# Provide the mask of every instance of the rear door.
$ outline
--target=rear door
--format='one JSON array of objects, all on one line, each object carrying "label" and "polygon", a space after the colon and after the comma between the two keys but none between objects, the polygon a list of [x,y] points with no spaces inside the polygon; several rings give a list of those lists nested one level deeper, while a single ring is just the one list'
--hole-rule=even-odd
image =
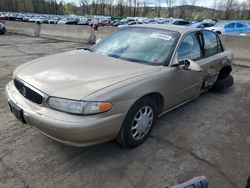
[{"label": "rear door", "polygon": [[200,38],[202,43],[203,53],[204,60],[199,62],[202,68],[203,68],[203,72],[204,82],[206,87],[210,87],[213,85],[217,78],[220,70],[222,66],[226,63],[227,59],[227,55],[224,51],[223,47],[219,38],[218,35],[211,31],[205,30],[200,32]]},{"label": "rear door", "polygon": [[247,25],[240,23],[236,23],[236,28],[237,32],[243,32],[250,31],[250,27],[247,26]]}]

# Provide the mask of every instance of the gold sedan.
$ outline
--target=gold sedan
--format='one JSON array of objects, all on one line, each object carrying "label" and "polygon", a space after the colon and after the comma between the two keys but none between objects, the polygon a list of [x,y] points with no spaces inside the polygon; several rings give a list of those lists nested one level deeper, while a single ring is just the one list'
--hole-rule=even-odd
[{"label": "gold sedan", "polygon": [[178,26],[160,25],[149,25],[132,26],[121,29],[102,40],[89,49],[72,51],[40,58],[22,65],[15,70],[12,81],[6,86],[6,92],[11,111],[17,119],[32,126],[42,133],[57,141],[76,146],[86,146],[104,142],[115,139],[122,145],[128,147],[134,147],[139,145],[147,139],[157,118],[167,112],[197,97],[200,93],[212,88],[217,89],[233,85],[233,79],[231,75],[233,52],[225,51],[218,36],[214,32]]}]

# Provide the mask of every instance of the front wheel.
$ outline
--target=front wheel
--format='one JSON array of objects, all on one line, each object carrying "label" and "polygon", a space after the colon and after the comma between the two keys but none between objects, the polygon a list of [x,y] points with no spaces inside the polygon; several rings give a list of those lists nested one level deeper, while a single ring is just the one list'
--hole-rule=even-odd
[{"label": "front wheel", "polygon": [[121,145],[125,147],[131,147],[129,148],[135,147],[143,143],[148,137],[149,136],[156,119],[156,106],[155,102],[150,98],[152,97],[144,97],[136,102],[131,108],[127,114],[124,120],[119,134],[117,138],[117,142]]}]

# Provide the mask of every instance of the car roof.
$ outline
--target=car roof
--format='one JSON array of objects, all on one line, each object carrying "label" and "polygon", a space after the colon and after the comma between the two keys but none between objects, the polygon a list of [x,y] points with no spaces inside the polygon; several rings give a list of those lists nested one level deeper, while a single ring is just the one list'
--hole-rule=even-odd
[{"label": "car roof", "polygon": [[138,25],[128,26],[131,27],[135,27],[150,28],[161,29],[174,31],[178,32],[183,35],[184,34],[188,32],[195,31],[199,31],[199,29],[195,28],[193,28],[185,26],[174,25],[160,24],[141,24],[143,25]]}]

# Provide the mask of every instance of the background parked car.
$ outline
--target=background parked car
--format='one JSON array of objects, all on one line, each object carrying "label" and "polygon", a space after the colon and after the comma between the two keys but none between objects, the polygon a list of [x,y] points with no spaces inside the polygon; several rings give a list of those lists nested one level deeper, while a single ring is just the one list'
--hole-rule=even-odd
[{"label": "background parked car", "polygon": [[166,22],[172,25],[180,25],[187,26],[193,23],[189,22],[191,21],[187,21],[182,19],[176,19],[178,20],[174,20],[170,22]]},{"label": "background parked car", "polygon": [[29,22],[31,22],[35,23],[35,21],[40,17],[36,16],[32,16],[34,17],[30,17]]},{"label": "background parked car", "polygon": [[231,22],[219,22],[212,27],[209,27],[206,29],[211,30],[217,33],[218,34],[235,34],[233,33],[238,34],[243,32],[247,32],[250,31],[250,27],[247,23],[235,21]]},{"label": "background parked car", "polygon": [[49,24],[57,24],[61,19],[61,17],[51,17],[48,21]]},{"label": "background parked car", "polygon": [[97,31],[98,27],[103,26],[111,26],[111,21],[109,20],[100,20],[96,23],[93,23],[92,25],[92,29],[93,27],[95,31],[96,29]]},{"label": "background parked car", "polygon": [[35,21],[35,23],[41,24],[44,23],[45,17],[46,16],[42,16],[38,17]]},{"label": "background parked car", "polygon": [[23,17],[26,15],[22,14],[18,14],[16,18],[14,19],[17,21],[23,21]]},{"label": "background parked car", "polygon": [[131,22],[127,23],[129,24],[122,25],[117,26],[119,27],[124,27],[132,25],[138,25],[145,24],[143,22],[139,21],[133,21]]},{"label": "background parked car", "polygon": [[26,15],[25,15],[22,20],[25,22],[29,22],[29,21],[32,17],[32,15],[28,15],[30,14]]},{"label": "background parked car", "polygon": [[214,26],[214,24],[210,23],[196,22],[198,23],[194,23],[190,25],[190,27],[197,28],[201,28],[201,29]]},{"label": "background parked car", "polygon": [[92,21],[90,20],[92,19],[88,18],[83,17],[85,18],[80,18],[79,22],[78,20],[78,25],[90,25],[88,24]]},{"label": "background parked car", "polygon": [[58,24],[71,24],[69,25],[77,24],[79,20],[79,18],[75,17],[68,17],[64,18],[62,20],[58,21],[57,25]]}]

